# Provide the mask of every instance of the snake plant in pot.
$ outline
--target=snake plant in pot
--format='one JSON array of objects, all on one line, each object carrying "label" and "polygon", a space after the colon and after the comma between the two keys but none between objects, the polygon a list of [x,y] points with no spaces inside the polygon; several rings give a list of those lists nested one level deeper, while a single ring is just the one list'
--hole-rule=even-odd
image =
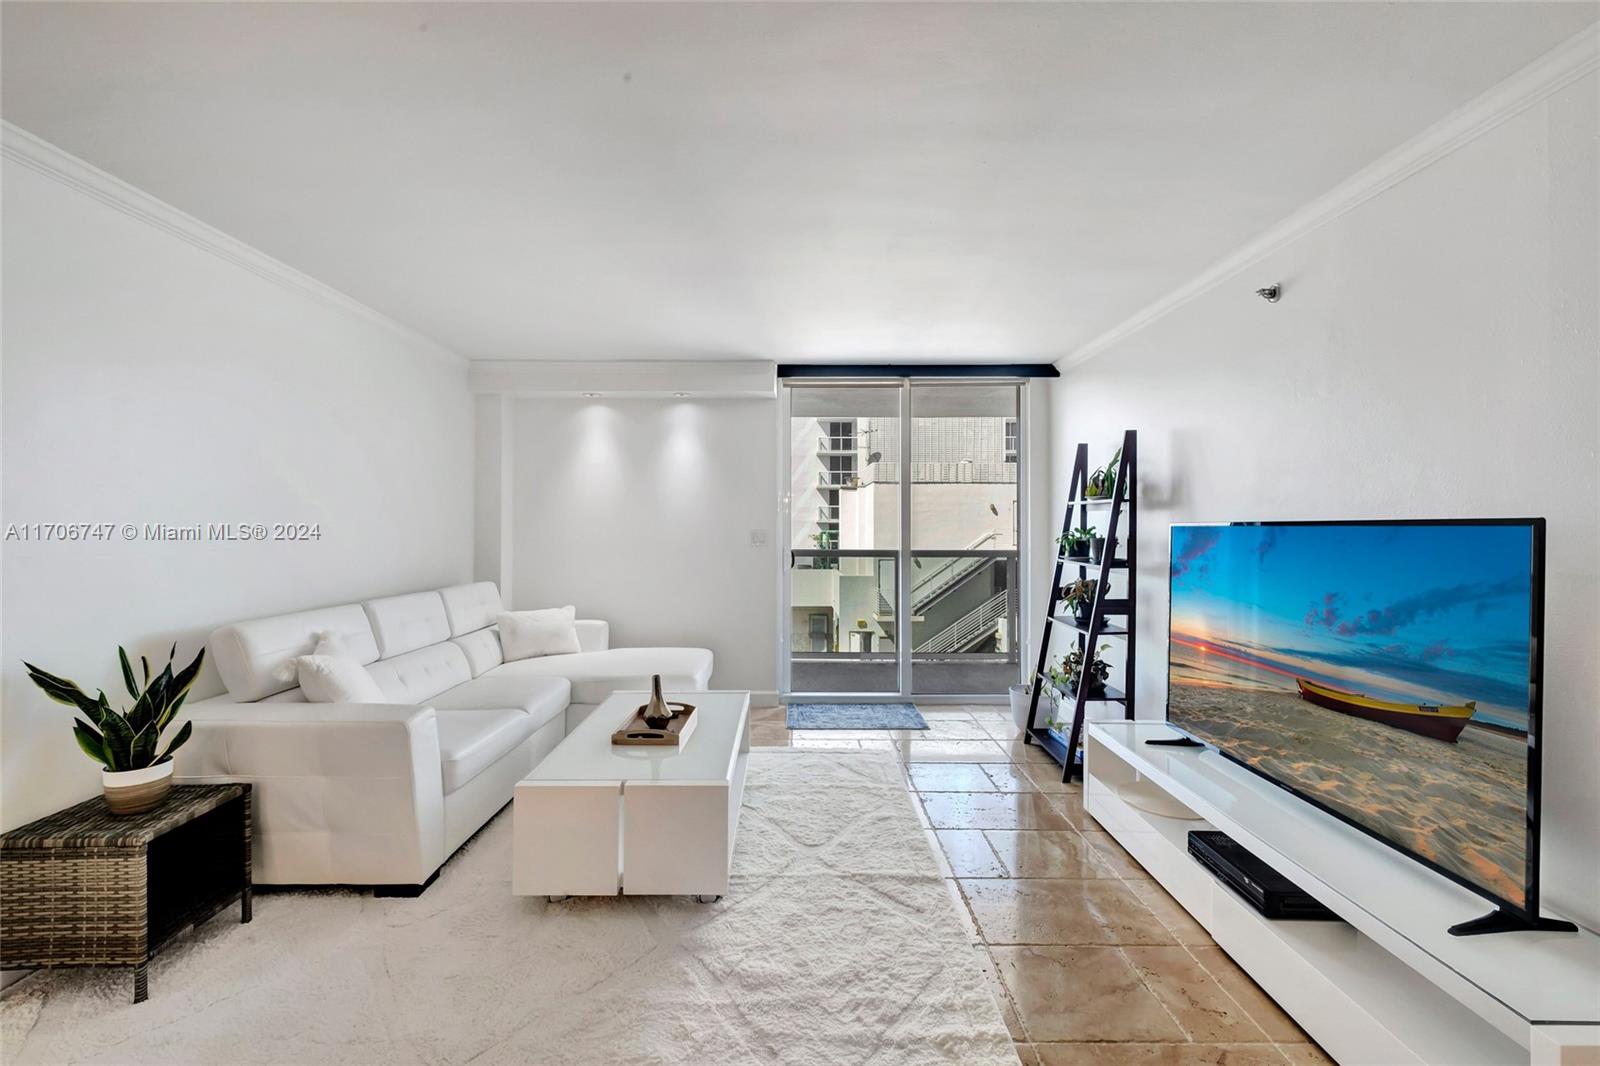
[{"label": "snake plant in pot", "polygon": [[1087,481],[1085,496],[1090,499],[1105,499],[1113,496],[1116,490],[1116,478],[1119,467],[1121,448],[1119,447],[1112,455],[1108,463],[1089,474]]},{"label": "snake plant in pot", "polygon": [[124,649],[117,648],[122,676],[133,704],[123,711],[112,708],[103,689],[93,698],[74,683],[24,661],[31,680],[53,701],[77,708],[84,716],[73,720],[73,732],[80,749],[102,765],[102,786],[111,814],[130,815],[153,809],[164,800],[171,786],[172,756],[191,736],[192,722],[185,722],[164,748],[160,747],[161,734],[177,715],[203,664],[204,650],[186,667],[174,674],[173,666],[176,650],[175,643],[165,668],[152,679],[149,660],[140,656],[143,679],[142,692]]}]

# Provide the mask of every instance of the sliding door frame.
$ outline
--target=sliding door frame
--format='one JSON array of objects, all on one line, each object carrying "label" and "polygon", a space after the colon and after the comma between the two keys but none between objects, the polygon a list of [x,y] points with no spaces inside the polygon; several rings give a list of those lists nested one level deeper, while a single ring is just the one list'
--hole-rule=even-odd
[{"label": "sliding door frame", "polygon": [[[912,587],[908,579],[912,548],[913,388],[920,384],[952,385],[951,376],[861,376],[842,374],[837,377],[801,377],[788,384],[780,379],[777,428],[779,485],[783,486],[778,503],[778,553],[777,683],[780,701],[794,699],[791,668],[792,626],[791,598],[793,561],[801,550],[793,548],[792,446],[792,388],[897,386],[901,441],[899,499],[899,542],[895,553],[897,691],[800,693],[799,697],[864,702],[915,702],[927,704],[1005,702],[1007,694],[913,694]],[[1017,630],[1013,639],[1018,665],[1016,682],[1020,682],[1028,660],[1027,590],[1031,587],[1030,547],[1029,464],[1034,441],[1029,429],[1029,377],[963,375],[960,384],[1015,386],[1018,450],[1016,478],[1017,508]],[[883,555],[887,550],[860,550],[840,555]]]}]

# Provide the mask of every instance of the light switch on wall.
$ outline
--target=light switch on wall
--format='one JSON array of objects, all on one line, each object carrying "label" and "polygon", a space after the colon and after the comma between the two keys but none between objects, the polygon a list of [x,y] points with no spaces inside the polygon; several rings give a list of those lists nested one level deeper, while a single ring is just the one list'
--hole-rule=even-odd
[{"label": "light switch on wall", "polygon": [[752,529],[750,532],[750,545],[753,547],[763,547],[767,545],[767,531],[763,529]]}]

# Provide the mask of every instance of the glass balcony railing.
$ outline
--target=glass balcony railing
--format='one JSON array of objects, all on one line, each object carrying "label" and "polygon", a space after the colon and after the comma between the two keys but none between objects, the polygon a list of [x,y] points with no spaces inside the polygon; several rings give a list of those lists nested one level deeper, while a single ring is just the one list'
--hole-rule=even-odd
[{"label": "glass balcony railing", "polygon": [[[898,618],[900,579],[895,551],[817,549],[793,551],[790,570],[790,690],[797,693],[837,694],[898,692],[899,688],[899,652],[903,631]],[[911,692],[923,694],[973,694],[1002,692],[1020,677],[1018,557],[1014,550],[912,552],[909,575],[911,606]]]},{"label": "glass balcony railing", "polygon": [[915,694],[990,694],[1003,691],[1020,679],[1019,636],[1020,599],[1018,553],[1013,550],[950,552],[913,551],[911,568],[912,632],[911,691]]},{"label": "glass balcony railing", "polygon": [[898,651],[893,620],[882,617],[881,602],[895,602],[898,584],[896,552],[839,549],[793,550],[790,571],[790,690],[795,692],[894,693],[899,691]]}]

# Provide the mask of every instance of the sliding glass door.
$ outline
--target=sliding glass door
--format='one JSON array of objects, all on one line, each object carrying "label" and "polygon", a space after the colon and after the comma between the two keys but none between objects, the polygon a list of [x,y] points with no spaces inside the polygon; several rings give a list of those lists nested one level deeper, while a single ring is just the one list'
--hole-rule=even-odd
[{"label": "sliding glass door", "polygon": [[891,385],[795,387],[788,390],[790,434],[788,626],[789,691],[806,693],[897,694],[902,690],[896,611],[898,604],[901,509],[898,483],[901,389]]},{"label": "sliding glass door", "polygon": [[912,624],[911,694],[1000,694],[1018,680],[1019,536],[1021,528],[1017,474],[1020,456],[1019,385],[934,383],[911,385],[910,559],[907,574]]},{"label": "sliding glass door", "polygon": [[1019,538],[1022,530],[1020,386],[1013,382],[892,382],[794,385],[785,389],[789,468],[788,527],[789,564],[784,603],[785,693],[823,696],[998,695],[1019,678]]}]

